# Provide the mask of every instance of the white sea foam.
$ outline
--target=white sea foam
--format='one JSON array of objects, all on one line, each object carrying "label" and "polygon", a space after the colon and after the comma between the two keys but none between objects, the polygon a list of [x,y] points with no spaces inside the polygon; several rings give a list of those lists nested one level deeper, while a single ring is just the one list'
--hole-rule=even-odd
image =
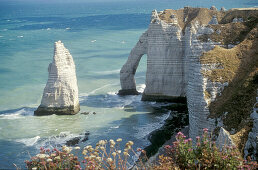
[{"label": "white sea foam", "polygon": [[0,119],[17,119],[26,118],[23,116],[32,115],[33,115],[33,111],[29,110],[27,110],[24,108],[22,108],[22,109],[15,112],[10,113],[6,113],[0,114]]},{"label": "white sea foam", "polygon": [[107,92],[108,95],[116,95],[118,93],[116,92]]},{"label": "white sea foam", "polygon": [[134,136],[138,139],[142,139],[146,137],[152,132],[157,129],[161,128],[164,124],[166,119],[169,117],[170,113],[171,112],[167,112],[167,113],[160,117],[158,117],[158,120],[154,123],[152,123],[145,125],[137,127],[133,127],[137,132]]},{"label": "white sea foam", "polygon": [[110,128],[115,129],[119,128],[119,126],[113,126]]},{"label": "white sea foam", "polygon": [[111,86],[118,85],[118,83],[114,83],[112,84],[107,84],[98,88],[95,89],[88,93],[80,93],[79,96],[79,101],[85,100],[84,99],[84,97],[88,97],[87,96],[95,94],[96,92],[107,87]]},{"label": "white sea foam", "polygon": [[140,84],[138,85],[137,86],[137,90],[138,92],[143,93],[146,86],[145,84]]},{"label": "white sea foam", "polygon": [[93,43],[97,41],[98,40],[92,40],[91,42]]},{"label": "white sea foam", "polygon": [[51,136],[47,138],[40,138],[42,139],[38,141],[35,146],[37,147],[41,147],[42,146],[46,148],[46,147],[50,147],[54,148],[54,147],[63,145],[68,141],[76,137],[84,137],[84,135],[74,134],[72,134],[72,133],[68,131],[63,131],[65,132],[60,132],[59,135],[53,136]]},{"label": "white sea foam", "polygon": [[116,74],[120,73],[120,69],[117,69],[115,70],[101,71],[97,72],[93,72],[94,74],[105,75]]},{"label": "white sea foam", "polygon": [[123,41],[120,43],[124,44],[127,42]]},{"label": "white sea foam", "polygon": [[67,26],[66,30],[70,30],[72,28],[68,27]]},{"label": "white sea foam", "polygon": [[51,30],[51,28],[47,28],[46,30]]},{"label": "white sea foam", "polygon": [[21,139],[17,139],[16,142],[22,143],[26,145],[27,146],[32,146],[36,143],[37,143],[40,138],[40,136],[35,136],[37,137],[29,138]]},{"label": "white sea foam", "polygon": [[21,36],[16,36],[19,38],[23,38],[22,34]]}]

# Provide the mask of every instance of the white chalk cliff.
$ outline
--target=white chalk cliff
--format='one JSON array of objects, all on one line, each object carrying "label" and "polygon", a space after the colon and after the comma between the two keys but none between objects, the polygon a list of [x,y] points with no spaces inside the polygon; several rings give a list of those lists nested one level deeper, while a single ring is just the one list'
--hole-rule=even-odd
[{"label": "white chalk cliff", "polygon": [[[227,45],[224,42],[224,36],[228,33],[224,26],[228,23],[231,23],[233,18],[243,14],[244,20],[248,18],[251,13],[253,17],[257,16],[257,11],[251,12],[239,11],[218,11],[213,7],[211,10],[207,9],[185,7],[184,9],[174,10],[165,10],[158,13],[155,9],[152,13],[151,20],[148,30],[142,35],[130,54],[126,62],[121,69],[120,74],[121,89],[118,94],[124,95],[137,94],[134,76],[141,58],[145,54],[147,54],[146,87],[143,93],[142,100],[146,100],[163,101],[163,100],[174,101],[178,99],[186,98],[189,115],[189,135],[192,139],[202,134],[204,128],[208,128],[211,132],[217,127],[223,127],[223,121],[219,118],[211,118],[210,104],[215,101],[222,93],[225,87],[229,85],[229,80],[221,76],[217,81],[208,76],[211,72],[224,69],[223,63],[215,62],[204,63],[202,58],[203,54],[210,51],[217,50]],[[215,41],[217,37],[220,41]],[[229,52],[234,53],[234,49]],[[220,25],[219,22],[225,22]],[[231,35],[227,35],[230,39]],[[214,58],[217,58],[215,53]]]},{"label": "white chalk cliff", "polygon": [[257,92],[256,102],[253,107],[253,114],[252,112],[251,117],[253,120],[253,127],[251,131],[248,136],[248,139],[246,143],[244,151],[245,157],[250,156],[254,161],[256,157],[257,159],[258,151],[258,89]]},{"label": "white chalk cliff", "polygon": [[[174,101],[181,97],[187,97],[188,110],[190,114],[190,137],[200,135],[202,128],[209,127],[211,131],[214,126],[214,121],[207,121],[207,119],[209,112],[203,93],[205,86],[203,81],[204,81],[201,71],[202,67],[199,61],[201,54],[205,51],[211,50],[214,47],[215,43],[211,42],[202,42],[197,39],[199,35],[213,33],[213,29],[200,25],[198,20],[197,20],[184,29],[179,25],[177,17],[175,13],[170,17],[171,22],[167,23],[159,18],[159,15],[155,9],[152,13],[151,22],[147,31],[143,34],[138,42],[131,52],[126,63],[125,63],[120,72],[120,79],[122,90],[119,92],[128,91],[135,91],[136,84],[134,78],[134,74],[137,68],[139,62],[142,55],[147,54],[146,87],[143,94],[142,100],[150,100],[161,101],[165,100]],[[184,19],[187,20],[187,14]],[[213,18],[211,15],[209,21]]]},{"label": "white chalk cliff", "polygon": [[75,65],[72,57],[68,50],[64,46],[64,44],[60,41],[55,42],[55,46],[53,60],[49,65],[48,70],[49,74],[47,83],[44,90],[40,106],[38,108],[34,113],[37,115],[47,115],[51,114],[66,115],[74,114],[78,113],[80,109],[78,97],[78,89],[77,82]]},{"label": "white chalk cliff", "polygon": [[[161,101],[163,99],[176,97],[185,95],[185,89],[183,85],[183,55],[181,39],[181,28],[177,24],[176,18],[174,18],[174,22],[170,24],[165,23],[164,21],[160,20],[156,10],[152,14],[151,22],[149,28],[140,38],[138,42],[131,52],[126,63],[125,63],[120,72],[120,79],[122,90],[120,90],[119,94],[129,94],[136,91],[136,84],[134,79],[134,75],[138,66],[140,60],[143,55],[147,53],[147,65],[146,86],[144,94],[146,100],[153,97],[156,99],[160,97]],[[173,84],[174,88],[171,88],[171,84]]]}]

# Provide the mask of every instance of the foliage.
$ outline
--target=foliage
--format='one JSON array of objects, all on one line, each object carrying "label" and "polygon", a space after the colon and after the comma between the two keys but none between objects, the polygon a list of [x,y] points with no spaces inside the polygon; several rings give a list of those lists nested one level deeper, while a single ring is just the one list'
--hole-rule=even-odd
[{"label": "foliage", "polygon": [[[82,149],[83,160],[79,161],[77,156],[71,153],[72,148],[65,146],[62,147],[62,151],[55,149],[51,151],[48,149],[41,148],[41,153],[31,158],[31,161],[25,161],[28,169],[72,169],[78,170],[81,169],[93,170],[98,169],[119,169],[123,170],[128,169],[129,166],[128,159],[133,156],[139,161],[133,162],[133,169],[153,169],[157,170],[172,169],[258,169],[258,164],[249,160],[243,160],[241,157],[239,152],[235,146],[224,146],[221,151],[211,139],[211,135],[208,134],[208,129],[204,129],[202,137],[196,136],[196,145],[193,145],[192,138],[186,139],[183,133],[179,132],[176,137],[176,141],[171,145],[165,145],[166,155],[160,155],[156,164],[149,165],[149,161],[144,150],[139,148],[134,152],[132,141],[128,141],[125,145],[123,152],[120,148],[122,139],[118,138],[115,142],[112,138],[109,142],[106,140],[100,140],[96,145],[96,147],[89,145]],[[81,147],[74,147],[75,150],[79,151]]]},{"label": "foliage", "polygon": [[[92,147],[90,144],[82,149],[83,160],[80,162],[78,159],[78,157],[71,153],[72,149],[71,147],[63,146],[61,151],[55,149],[52,151],[41,148],[41,153],[31,158],[31,161],[25,161],[28,169],[55,169],[53,170],[62,169],[83,169],[81,168],[90,169],[120,169],[124,170],[129,166],[128,159],[132,153],[138,160],[134,166],[138,169],[146,169],[146,165],[143,164],[142,160],[143,158],[147,159],[146,153],[143,149],[138,148],[136,152],[134,151],[133,146],[134,142],[128,140],[122,152],[120,149],[120,144],[123,139],[119,138],[115,141],[111,139],[109,142],[106,140],[100,140],[96,145],[96,147]],[[75,147],[74,150],[80,150],[80,147]],[[138,156],[143,155],[141,159]]]},{"label": "foliage", "polygon": [[242,159],[239,152],[235,146],[224,146],[221,151],[211,139],[211,137],[208,133],[208,129],[204,129],[203,133],[202,138],[198,136],[196,138],[196,146],[193,145],[191,137],[187,140],[183,133],[179,132],[176,137],[176,140],[171,147],[170,145],[165,146],[167,153],[167,157],[161,157],[160,160],[164,162],[164,158],[167,159],[166,164],[175,164],[181,169],[254,169],[258,168],[257,162],[247,161]]}]

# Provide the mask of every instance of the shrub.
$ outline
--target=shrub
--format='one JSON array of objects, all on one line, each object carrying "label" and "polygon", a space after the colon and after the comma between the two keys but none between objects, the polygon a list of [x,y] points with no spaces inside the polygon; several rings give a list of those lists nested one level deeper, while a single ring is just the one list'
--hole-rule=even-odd
[{"label": "shrub", "polygon": [[214,141],[211,140],[211,136],[208,133],[208,129],[204,129],[202,137],[196,136],[196,146],[193,145],[191,137],[187,140],[183,133],[179,132],[176,137],[176,141],[174,142],[172,146],[167,145],[165,148],[167,152],[167,156],[160,157],[160,162],[166,160],[166,164],[171,164],[171,165],[175,164],[181,169],[254,169],[258,168],[257,163],[255,162],[243,160],[239,152],[235,146],[227,146],[223,147],[221,151],[216,145]]}]

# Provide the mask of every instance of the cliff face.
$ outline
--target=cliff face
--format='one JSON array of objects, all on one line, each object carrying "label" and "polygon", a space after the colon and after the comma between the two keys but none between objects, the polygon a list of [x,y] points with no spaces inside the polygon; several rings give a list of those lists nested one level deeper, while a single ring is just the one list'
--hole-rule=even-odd
[{"label": "cliff face", "polygon": [[78,91],[77,80],[76,76],[75,65],[72,57],[68,50],[66,49],[61,41],[57,41],[59,42],[55,42],[55,46],[54,53],[53,62],[49,64],[48,70],[49,74],[47,83],[45,88],[43,94],[40,106],[38,108],[34,113],[37,115],[62,114],[61,115],[75,114],[78,113],[80,109],[78,97]]},{"label": "cliff face", "polygon": [[[202,128],[207,128],[211,131],[217,132],[223,126],[233,134],[240,132],[246,132],[239,135],[246,136],[250,130],[250,122],[243,120],[249,117],[252,106],[255,102],[256,90],[258,87],[252,80],[258,72],[257,67],[257,37],[258,10],[252,9],[237,9],[226,11],[218,11],[214,8],[210,9],[185,7],[184,9],[175,10],[153,11],[149,28],[142,36],[132,51],[126,63],[122,68],[120,74],[120,78],[122,89],[119,94],[133,94],[137,93],[134,77],[137,67],[142,55],[147,54],[146,87],[143,94],[142,100],[155,100],[157,101],[168,100],[172,101],[181,97],[186,97],[189,113],[190,137],[194,138],[202,133]],[[239,146],[245,141],[238,141]],[[234,102],[240,104],[240,108],[238,105],[234,106]],[[236,136],[231,137],[237,141]],[[230,120],[235,121],[232,124]]]}]

